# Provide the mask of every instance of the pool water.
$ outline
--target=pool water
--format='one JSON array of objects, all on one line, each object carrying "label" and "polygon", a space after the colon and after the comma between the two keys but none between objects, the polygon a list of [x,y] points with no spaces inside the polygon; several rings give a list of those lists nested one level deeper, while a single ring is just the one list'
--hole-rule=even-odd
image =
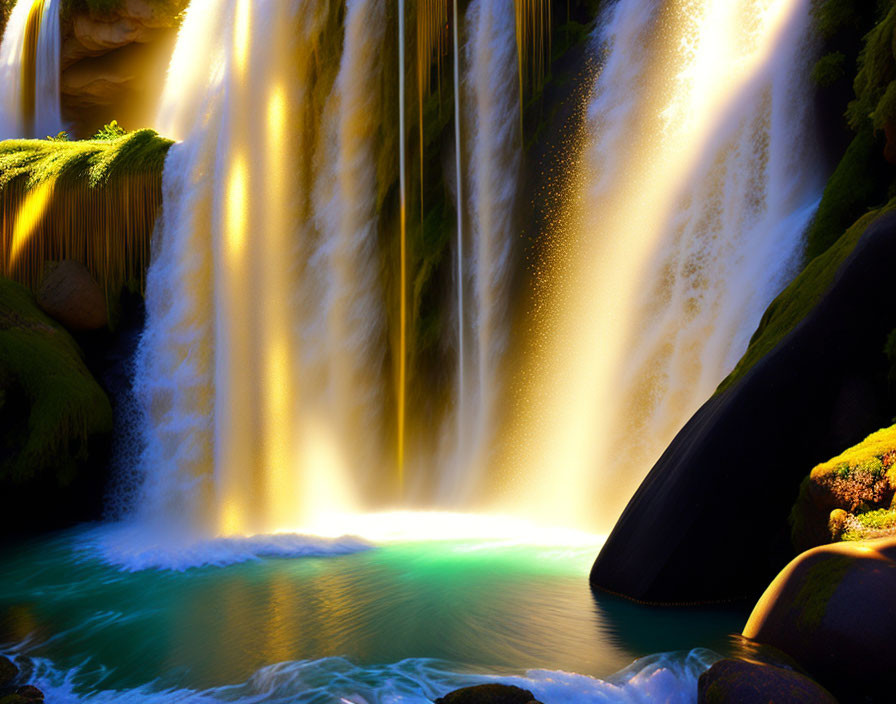
[{"label": "pool water", "polygon": [[423,702],[455,687],[496,678],[511,679],[557,701],[640,701],[655,688],[663,701],[694,701],[696,678],[742,627],[747,613],[738,609],[655,610],[591,592],[587,576],[596,546],[554,547],[476,540],[344,546],[337,554],[307,554],[309,550],[269,554],[233,564],[179,569],[123,569],[98,550],[107,527],[90,526],[0,549],[0,651],[14,658],[53,702],[159,701],[346,702]]}]

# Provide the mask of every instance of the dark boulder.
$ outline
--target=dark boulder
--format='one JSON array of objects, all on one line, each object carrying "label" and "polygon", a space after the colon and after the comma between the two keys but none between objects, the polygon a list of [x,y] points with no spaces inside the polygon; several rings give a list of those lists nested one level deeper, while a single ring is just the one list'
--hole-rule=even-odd
[{"label": "dark boulder", "polygon": [[698,704],[837,704],[836,699],[820,685],[808,677],[792,670],[765,664],[733,659],[726,659],[716,663],[698,679]]},{"label": "dark boulder", "polygon": [[37,302],[41,309],[50,316],[72,331],[96,330],[105,326],[108,320],[106,300],[103,292],[98,283],[83,264],[72,260],[63,260],[46,271],[37,294]]},{"label": "dark boulder", "polygon": [[769,587],[756,606],[744,630],[744,637],[782,650],[795,659],[807,672],[844,701],[892,701],[892,670],[891,651],[896,625],[896,539],[891,538],[877,541],[831,544],[805,552],[784,569]]},{"label": "dark boulder", "polygon": [[0,656],[0,691],[7,687],[9,687],[18,676],[19,670],[12,661],[5,657]]},{"label": "dark boulder", "polygon": [[888,368],[883,346],[889,332],[896,327],[896,306],[892,305],[892,271],[896,258],[896,214],[888,213],[873,220],[836,273],[831,284],[806,316],[744,375],[708,401],[682,429],[632,498],[594,564],[591,575],[592,586],[635,599],[656,603],[701,602],[756,597],[794,554],[789,538],[788,516],[808,469],[888,423],[890,416],[885,381]]},{"label": "dark boulder", "polygon": [[513,686],[498,684],[485,684],[456,690],[440,698],[435,700],[435,704],[538,704],[533,694],[526,690]]}]

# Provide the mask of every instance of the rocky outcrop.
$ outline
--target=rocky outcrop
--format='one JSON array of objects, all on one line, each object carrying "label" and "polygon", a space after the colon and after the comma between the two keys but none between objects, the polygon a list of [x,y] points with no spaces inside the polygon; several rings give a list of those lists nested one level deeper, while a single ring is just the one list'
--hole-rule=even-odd
[{"label": "rocky outcrop", "polygon": [[497,684],[486,684],[457,690],[435,700],[435,704],[540,704],[529,691],[514,686]]},{"label": "rocky outcrop", "polygon": [[874,433],[860,443],[830,460],[814,467],[801,486],[800,493],[791,515],[793,543],[798,550],[806,550],[832,541],[876,538],[896,534],[896,425]]},{"label": "rocky outcrop", "polygon": [[63,15],[61,61],[61,89],[64,114],[78,137],[90,136],[101,126],[115,119],[126,125],[137,127],[147,124],[155,103],[150,98],[160,92],[174,40],[180,14],[188,4],[187,0],[118,0],[105,12],[95,12],[76,4]]},{"label": "rocky outcrop", "polygon": [[20,675],[19,669],[6,657],[0,656],[0,704],[37,704],[44,701],[44,695],[42,691],[31,685],[16,686],[16,682]]},{"label": "rocky outcrop", "polygon": [[[666,603],[712,601],[757,596],[794,554],[789,540],[788,517],[807,469],[853,444],[890,420],[885,380],[888,364],[882,348],[889,332],[896,326],[896,306],[892,305],[891,274],[896,255],[896,213],[881,215],[868,226],[814,307],[775,347],[729,387],[708,401],[679,433],[633,497],[594,564],[591,576],[593,586],[639,600]],[[795,296],[805,281],[795,280]]]},{"label": "rocky outcrop", "polygon": [[0,536],[43,530],[98,516],[105,483],[105,453],[112,426],[112,409],[108,398],[86,367],[79,346],[65,330],[39,310],[30,292],[12,281],[0,278]]},{"label": "rocky outcrop", "polygon": [[837,704],[837,700],[820,685],[808,677],[792,670],[767,664],[734,659],[725,659],[716,663],[698,679],[698,704]]},{"label": "rocky outcrop", "polygon": [[744,630],[745,637],[774,646],[791,656],[811,675],[843,701],[892,701],[891,653],[893,636],[896,631],[896,604],[892,596],[896,591],[896,538],[877,541],[833,544],[817,548],[804,553],[787,566],[771,584],[758,602]]},{"label": "rocky outcrop", "polygon": [[105,326],[108,320],[106,301],[102,289],[84,265],[73,260],[64,260],[47,269],[37,294],[37,303],[43,311],[72,331],[83,331],[96,330]]}]

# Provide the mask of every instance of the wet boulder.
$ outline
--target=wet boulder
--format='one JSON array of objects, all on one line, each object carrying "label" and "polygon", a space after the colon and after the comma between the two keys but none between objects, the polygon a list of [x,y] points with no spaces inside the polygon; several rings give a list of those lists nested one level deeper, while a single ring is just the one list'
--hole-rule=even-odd
[{"label": "wet boulder", "polygon": [[789,564],[770,585],[757,604],[744,630],[744,637],[778,648],[789,655],[815,679],[844,701],[889,701],[892,694],[892,644],[896,626],[896,538],[873,541],[831,544],[805,552]]},{"label": "wet boulder", "polygon": [[837,704],[837,700],[819,684],[806,676],[787,668],[735,659],[725,659],[716,663],[699,678],[698,704]]},{"label": "wet boulder", "polygon": [[48,268],[43,278],[37,294],[38,305],[47,314],[72,331],[87,331],[100,329],[107,324],[107,308],[104,293],[97,282],[84,265],[73,260],[64,260]]},{"label": "wet boulder", "polygon": [[764,320],[765,332],[775,327],[781,332],[751,366],[708,401],[681,430],[632,498],[594,564],[590,579],[595,587],[642,601],[658,603],[697,602],[756,597],[793,556],[788,520],[802,480],[810,469],[885,425],[891,417],[885,379],[889,363],[883,351],[888,335],[896,326],[896,306],[892,306],[892,266],[896,258],[896,214],[888,212],[863,218],[829,252],[817,258],[770,307]]},{"label": "wet boulder", "polygon": [[435,704],[539,704],[532,693],[519,687],[499,684],[485,684],[456,690],[440,698],[435,700]]}]

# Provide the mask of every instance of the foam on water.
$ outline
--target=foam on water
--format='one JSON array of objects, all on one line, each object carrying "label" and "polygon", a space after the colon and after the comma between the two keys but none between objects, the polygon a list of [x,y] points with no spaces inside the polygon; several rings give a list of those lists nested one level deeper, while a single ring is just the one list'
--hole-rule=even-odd
[{"label": "foam on water", "polygon": [[670,704],[688,704],[696,701],[697,679],[719,656],[709,650],[697,649],[689,652],[654,655],[637,661],[621,672],[605,680],[559,671],[537,670],[518,676],[461,673],[438,661],[426,659],[410,659],[387,665],[362,667],[342,658],[284,662],[261,668],[243,683],[202,690],[165,688],[154,682],[129,690],[103,690],[104,671],[88,663],[68,671],[59,670],[48,660],[40,658],[31,659],[15,652],[8,653],[29,679],[46,694],[47,700],[61,704],[152,704],[160,703],[201,704],[236,702],[259,704],[320,704],[335,702],[342,704],[430,704],[432,700],[456,688],[490,682],[513,684],[529,690],[540,700],[547,703],[584,704],[662,702]]},{"label": "foam on water", "polygon": [[196,567],[214,566],[219,567],[266,558],[323,557],[356,553],[373,548],[372,544],[360,538],[347,536],[332,538],[286,533],[282,534],[230,537],[195,541],[174,536],[161,535],[149,540],[145,531],[138,525],[121,524],[101,527],[82,535],[78,542],[81,553],[89,559],[95,558],[129,572],[156,569],[180,571]]},{"label": "foam on water", "polygon": [[176,528],[147,531],[145,524],[135,521],[101,525],[80,535],[76,542],[82,554],[130,572],[153,569],[182,571],[193,567],[216,566],[220,567],[268,557],[320,557],[349,554],[373,548],[377,545],[438,543],[454,545],[453,551],[460,553],[492,552],[523,549],[537,552],[540,560],[563,561],[576,564],[584,575],[605,540],[606,536],[541,525],[512,517],[432,511],[428,512],[397,511],[379,513],[330,516],[328,520],[311,525],[296,527],[294,531],[246,536],[231,536],[203,539],[179,532]]}]

